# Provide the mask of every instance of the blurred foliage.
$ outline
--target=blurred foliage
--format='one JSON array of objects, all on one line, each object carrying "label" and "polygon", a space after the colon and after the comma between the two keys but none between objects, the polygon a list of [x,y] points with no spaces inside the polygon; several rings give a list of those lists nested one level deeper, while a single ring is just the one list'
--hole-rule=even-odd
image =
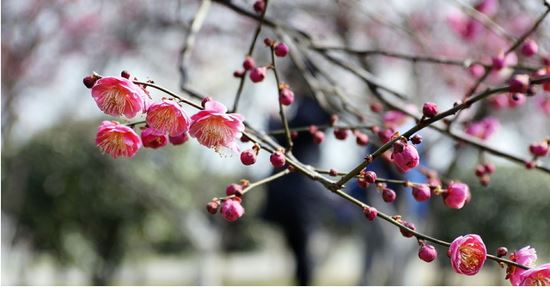
[{"label": "blurred foliage", "polygon": [[442,204],[433,204],[436,206],[437,222],[434,228],[435,236],[448,240],[467,233],[476,233],[482,236],[489,252],[494,253],[497,248],[504,245],[511,251],[515,250],[527,245],[536,248],[539,255],[539,261],[550,258],[550,224],[548,215],[550,210],[550,192],[550,177],[538,171],[528,171],[523,168],[502,166],[497,168],[496,172],[491,176],[491,182],[488,187],[481,186],[472,172],[473,168],[453,176],[455,178],[460,178],[470,185],[472,193],[472,201],[460,210],[454,210],[447,208]]},{"label": "blurred foliage", "polygon": [[[212,217],[206,214],[203,206],[211,197],[220,195],[231,180],[221,176],[204,187],[203,180],[206,175],[195,158],[187,157],[186,146],[170,147],[150,152],[143,150],[133,159],[114,159],[100,153],[94,144],[96,122],[62,124],[35,136],[27,143],[10,152],[4,152],[2,160],[2,213],[13,221],[16,229],[12,244],[22,241],[29,242],[36,253],[52,255],[60,265],[75,265],[89,272],[93,283],[106,284],[116,272],[116,268],[126,256],[136,256],[148,250],[160,254],[180,254],[194,251],[192,237],[198,234],[189,234],[189,226],[185,226],[186,213],[195,210],[207,217],[206,224],[221,227],[222,249],[228,251],[256,249],[257,237],[254,233],[256,220],[245,220],[229,225],[219,216]],[[259,197],[255,196],[247,213],[248,218],[253,218]]]}]

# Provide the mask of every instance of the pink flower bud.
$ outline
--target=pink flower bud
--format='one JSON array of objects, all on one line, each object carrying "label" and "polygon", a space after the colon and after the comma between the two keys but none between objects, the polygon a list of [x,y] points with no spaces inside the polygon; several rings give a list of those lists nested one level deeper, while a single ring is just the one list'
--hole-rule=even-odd
[{"label": "pink flower bud", "polygon": [[349,132],[348,133],[348,129],[344,128],[337,128],[334,130],[334,134],[337,139],[341,140],[345,140],[348,136]]},{"label": "pink flower bud", "polygon": [[289,47],[285,44],[283,43],[279,43],[275,46],[274,51],[275,55],[279,57],[284,57],[288,54],[289,50]]},{"label": "pink flower bud", "polygon": [[172,100],[164,100],[160,102],[154,103],[148,108],[146,120],[148,126],[155,129],[160,132],[167,133],[172,136],[176,136],[188,131],[191,120],[179,104]]},{"label": "pink flower bud", "polygon": [[518,285],[525,286],[547,286],[550,282],[550,263],[546,263],[539,266],[526,271],[521,275],[521,283]]},{"label": "pink flower bud", "polygon": [[364,174],[364,178],[367,183],[373,184],[375,183],[377,178],[377,174],[373,171],[365,171]]},{"label": "pink flower bud", "polygon": [[[414,234],[403,228],[400,228],[400,232],[404,237],[409,238],[414,236]],[[412,230],[416,230],[416,228],[414,224],[406,221],[402,221],[402,224],[406,227]]]},{"label": "pink flower bud", "polygon": [[91,89],[94,85],[97,82],[98,78],[92,75],[91,75],[83,78],[83,84],[89,89]]},{"label": "pink flower bud", "polygon": [[256,161],[256,153],[254,150],[250,149],[243,151],[240,155],[241,162],[245,165],[251,165],[255,163]]},{"label": "pink flower bud", "polygon": [[437,115],[438,111],[437,105],[434,103],[430,102],[426,102],[423,106],[423,115],[428,118],[431,118]]},{"label": "pink flower bud", "polygon": [[175,145],[179,145],[183,144],[188,141],[189,137],[188,133],[185,132],[181,134],[176,136],[169,136],[169,140],[171,144]]},{"label": "pink flower bud", "polygon": [[542,142],[537,142],[530,145],[529,148],[530,153],[537,157],[543,157],[547,155],[549,150],[549,146],[547,141],[540,141]]},{"label": "pink flower bud", "polygon": [[477,274],[483,266],[486,259],[487,253],[485,245],[481,238],[477,235],[473,234],[462,236],[460,236],[454,240],[449,248],[450,259],[452,268],[457,273],[471,276]]},{"label": "pink flower bud", "polygon": [[417,145],[422,143],[422,139],[423,139],[421,135],[417,134],[416,134],[410,139],[413,144]]},{"label": "pink flower bud", "polygon": [[390,203],[394,201],[395,201],[396,197],[397,197],[396,193],[392,189],[386,188],[384,188],[382,193],[382,197],[385,202]]},{"label": "pink flower bud", "polygon": [[272,165],[276,168],[280,168],[286,165],[286,161],[285,157],[283,153],[279,151],[276,151],[270,155],[270,161]]},{"label": "pink flower bud", "polygon": [[418,152],[414,146],[409,144],[405,144],[403,150],[400,152],[394,150],[391,156],[393,160],[394,165],[397,167],[400,172],[404,173],[417,166],[418,166],[420,158]]},{"label": "pink flower bud", "polygon": [[264,11],[266,7],[266,3],[265,0],[258,0],[254,3],[253,7],[255,11],[256,12],[260,14]]},{"label": "pink flower bud", "polygon": [[503,257],[507,255],[508,251],[506,247],[499,247],[498,249],[497,247],[496,253],[498,257]]},{"label": "pink flower bud", "polygon": [[295,98],[294,94],[292,90],[288,88],[284,88],[280,91],[279,96],[279,101],[280,101],[282,105],[288,106],[292,104],[293,103]]},{"label": "pink flower bud", "polygon": [[431,196],[431,191],[428,185],[422,184],[418,185],[413,185],[412,190],[412,194],[415,199],[416,200],[420,202],[428,200]]},{"label": "pink flower bud", "polygon": [[211,200],[206,206],[207,211],[211,214],[216,214],[218,210],[219,204],[216,200]]},{"label": "pink flower bud", "polygon": [[383,109],[383,108],[382,104],[381,104],[377,102],[375,103],[370,104],[370,110],[375,113],[378,113],[382,111]]},{"label": "pink flower bud", "polygon": [[529,57],[533,56],[534,55],[538,52],[538,47],[537,43],[533,40],[528,40],[522,45],[521,50],[521,52],[524,56]]},{"label": "pink flower bud", "polygon": [[529,76],[525,74],[517,74],[519,75],[515,75],[510,79],[509,83],[510,87],[510,92],[515,93],[526,93],[529,87]]},{"label": "pink flower bud", "polygon": [[485,167],[482,165],[477,165],[475,169],[475,170],[474,174],[478,177],[480,177],[486,174]]},{"label": "pink flower bud", "polygon": [[245,58],[242,65],[245,70],[250,70],[255,68],[255,62],[253,58],[248,56],[248,57]]},{"label": "pink flower bud", "polygon": [[364,134],[365,133],[359,132],[358,131],[355,133],[356,139],[356,143],[360,146],[365,146],[369,143],[369,139],[368,135]]},{"label": "pink flower bud", "polygon": [[399,153],[403,152],[405,147],[406,143],[405,143],[401,141],[396,141],[393,145],[393,151]]},{"label": "pink flower bud", "polygon": [[457,209],[461,209],[464,205],[464,204],[470,200],[471,196],[469,188],[466,184],[458,182],[452,182],[447,188],[447,192],[443,194],[443,198],[445,205],[451,208]]},{"label": "pink flower bud", "polygon": [[469,66],[468,69],[469,74],[474,78],[480,78],[485,72],[485,68],[483,65],[479,64],[476,63]]},{"label": "pink flower bud", "polygon": [[377,134],[381,142],[382,141],[384,143],[388,142],[391,138],[395,132],[396,131],[392,128],[388,128],[388,129],[381,130],[377,132]]},{"label": "pink flower bud", "polygon": [[377,209],[373,207],[365,207],[363,211],[364,215],[366,216],[368,220],[372,221],[377,217],[378,213]]},{"label": "pink flower bud", "polygon": [[158,131],[152,128],[147,128],[142,131],[141,135],[141,139],[144,147],[156,149],[165,146],[168,142],[168,138],[166,134]]},{"label": "pink flower bud", "polygon": [[507,98],[508,100],[508,105],[512,108],[514,108],[522,105],[526,103],[527,100],[525,94],[519,93],[513,93]]},{"label": "pink flower bud", "polygon": [[226,195],[229,196],[234,195],[239,197],[243,195],[243,189],[242,185],[233,183],[226,186]]},{"label": "pink flower bud", "polygon": [[528,169],[532,169],[536,167],[536,162],[534,161],[526,161],[525,163],[525,167]]},{"label": "pink flower bud", "polygon": [[500,53],[500,54],[492,58],[492,66],[493,70],[499,71],[501,70],[505,67],[506,63],[506,58],[504,54],[505,53]]},{"label": "pink flower bud", "polygon": [[334,177],[338,175],[337,171],[334,169],[330,169],[329,171],[329,175]]},{"label": "pink flower bud", "polygon": [[236,221],[238,218],[242,217],[245,212],[245,211],[241,204],[239,199],[233,198],[224,201],[221,206],[220,212],[221,214],[227,221],[232,222]]},{"label": "pink flower bud", "polygon": [[426,244],[422,244],[422,245],[419,250],[418,255],[418,257],[422,260],[426,262],[431,262],[437,258],[437,251],[434,246]]},{"label": "pink flower bud", "polygon": [[267,69],[264,67],[256,67],[250,71],[250,75],[249,76],[252,82],[256,83],[260,82],[264,80],[267,72]]},{"label": "pink flower bud", "polygon": [[319,144],[323,142],[325,137],[325,133],[319,130],[313,134],[313,142],[317,144]]},{"label": "pink flower bud", "polygon": [[484,171],[488,174],[492,174],[496,169],[495,165],[491,163],[486,163],[482,166],[484,167]]},{"label": "pink flower bud", "polygon": [[496,109],[501,109],[505,108],[509,106],[509,98],[508,93],[504,94],[501,94],[490,97],[488,100],[491,106]]},{"label": "pink flower bud", "polygon": [[268,47],[270,47],[274,44],[274,40],[270,38],[264,38],[264,42],[263,40],[264,44]]},{"label": "pink flower bud", "polygon": [[96,145],[101,151],[110,155],[114,158],[122,156],[125,157],[133,157],[138,150],[142,145],[141,139],[134,130],[125,125],[120,124],[114,121],[103,121],[101,125],[98,128],[96,138]]},{"label": "pink flower bud", "polygon": [[132,78],[131,77],[131,73],[129,71],[125,70],[124,70],[122,71],[121,72],[121,77],[128,79]]}]

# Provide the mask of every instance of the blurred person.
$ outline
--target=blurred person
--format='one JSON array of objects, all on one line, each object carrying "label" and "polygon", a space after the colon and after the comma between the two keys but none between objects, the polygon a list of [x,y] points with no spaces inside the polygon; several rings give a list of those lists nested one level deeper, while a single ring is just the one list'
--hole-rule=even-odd
[{"label": "blurred person", "polygon": [[[293,255],[296,264],[294,277],[296,285],[310,285],[312,281],[313,265],[310,243],[312,235],[320,220],[320,210],[326,209],[328,205],[322,185],[298,173],[292,173],[286,176],[270,182],[267,187],[267,192],[262,215],[264,219],[279,226]],[[302,97],[295,104],[297,108],[296,115],[288,124],[293,127],[306,126],[314,124],[326,124],[329,120],[329,115],[322,110],[314,99],[310,97]],[[321,152],[320,146],[313,142],[311,134],[302,131],[293,141],[293,154],[301,161],[306,164],[315,165],[319,163]],[[279,118],[272,118],[269,124],[269,130],[282,128]],[[276,138],[281,145],[285,146],[285,139],[283,134]],[[273,170],[273,174],[279,170]]]}]

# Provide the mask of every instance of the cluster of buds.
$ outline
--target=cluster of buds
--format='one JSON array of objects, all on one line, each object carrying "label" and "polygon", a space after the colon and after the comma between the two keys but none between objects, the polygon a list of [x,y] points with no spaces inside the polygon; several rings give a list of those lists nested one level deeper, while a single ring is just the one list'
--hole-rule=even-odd
[{"label": "cluster of buds", "polygon": [[475,170],[475,174],[478,178],[481,185],[486,186],[490,183],[490,175],[494,172],[496,168],[494,164],[486,162],[487,163],[481,163],[476,166]]},{"label": "cluster of buds", "polygon": [[357,182],[360,188],[367,188],[370,184],[374,184],[376,182],[377,178],[377,174],[373,171],[368,171],[365,169],[363,169],[360,173],[357,178]]}]

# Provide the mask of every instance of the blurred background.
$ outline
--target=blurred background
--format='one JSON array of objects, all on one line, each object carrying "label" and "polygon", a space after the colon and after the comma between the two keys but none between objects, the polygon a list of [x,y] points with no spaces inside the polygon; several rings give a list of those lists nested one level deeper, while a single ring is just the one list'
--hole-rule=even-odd
[{"label": "blurred background", "polygon": [[[60,1],[5,0],[2,4],[2,284],[56,285],[73,284],[189,285],[284,285],[289,284],[328,285],[382,284],[411,285],[503,285],[505,272],[492,261],[475,277],[457,276],[450,269],[445,249],[438,247],[439,259],[430,264],[417,260],[417,242],[401,237],[393,225],[366,221],[359,210],[297,174],[257,188],[245,196],[246,215],[234,224],[207,213],[204,206],[212,197],[223,195],[227,184],[244,178],[255,181],[272,173],[267,154],[261,153],[254,167],[243,167],[237,156],[222,157],[191,140],[182,146],[168,146],[159,150],[140,150],[134,159],[113,159],[100,153],[93,143],[97,126],[104,119],[81,80],[93,70],[103,75],[118,75],[124,68],[140,79],[149,80],[177,92],[182,81],[178,62],[196,12],[204,2],[195,0],[151,1]],[[470,184],[474,200],[460,210],[449,210],[438,197],[422,205],[415,202],[407,189],[400,190],[397,204],[384,204],[374,191],[361,191],[350,185],[349,191],[390,214],[401,214],[413,221],[421,231],[449,241],[461,234],[480,233],[491,252],[503,244],[511,251],[529,244],[537,249],[540,263],[550,261],[550,176],[538,171],[527,171],[523,166],[487,155],[469,147],[458,145],[430,129],[422,133],[423,165],[440,172],[444,178],[456,178]],[[470,11],[477,1],[306,1],[278,0],[269,4],[267,16],[308,32],[323,44],[445,57],[486,60],[511,43],[482,27],[477,39],[465,39],[449,26],[449,17]],[[210,5],[186,66],[186,85],[231,107],[238,83],[231,73],[240,67],[257,23],[214,0]],[[384,83],[408,95],[412,108],[430,99],[445,109],[459,99],[473,82],[464,68],[410,62],[381,57],[367,57],[368,66]],[[550,114],[542,104],[550,95],[539,92],[516,109],[497,110],[486,104],[463,113],[465,120],[491,115],[499,119],[502,125],[486,144],[528,159],[527,145],[550,134]],[[353,138],[339,142],[329,131],[324,143],[315,146],[307,136],[298,142],[297,157],[317,167],[347,171],[361,161],[367,150],[356,145]],[[331,113],[341,112],[337,104],[319,106],[294,63],[287,58],[278,61],[284,81],[289,83],[299,99],[288,111],[293,125],[326,124]],[[259,85],[246,82],[239,111],[256,129],[276,129],[278,107],[275,80],[270,76]],[[497,9],[488,16],[515,38],[527,30],[543,11],[542,0],[494,1]],[[353,107],[364,112],[368,123],[381,123],[367,108],[374,101],[367,88],[350,74],[306,52],[307,56],[348,92]],[[481,156],[498,166],[487,188],[480,185],[473,171]],[[545,21],[534,35],[542,55],[550,50],[550,21]],[[269,63],[268,53],[260,41],[255,50],[256,63]],[[375,170],[390,177],[403,177],[383,162]],[[240,0],[231,3],[253,14],[253,1]],[[425,176],[413,172],[406,179],[425,182]],[[539,66],[539,58],[519,60],[528,65]],[[277,36],[267,27],[258,39]],[[398,128],[404,131],[414,123],[409,119]],[[153,90],[155,98],[164,96]]]}]

